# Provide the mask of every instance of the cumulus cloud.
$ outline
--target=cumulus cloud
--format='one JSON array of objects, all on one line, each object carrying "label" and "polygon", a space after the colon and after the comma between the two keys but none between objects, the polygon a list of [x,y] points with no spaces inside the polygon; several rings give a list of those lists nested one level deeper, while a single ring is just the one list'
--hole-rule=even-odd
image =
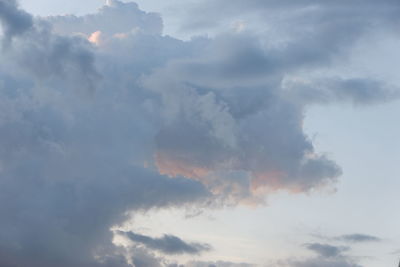
[{"label": "cumulus cloud", "polygon": [[179,254],[199,254],[203,252],[208,251],[212,248],[207,244],[195,243],[188,243],[184,241],[178,237],[171,235],[165,235],[160,238],[154,238],[147,236],[130,232],[121,232],[132,241],[143,245],[149,249],[156,250],[166,254],[170,254],[174,255]]},{"label": "cumulus cloud", "polygon": [[[345,101],[369,103],[388,99],[386,85],[358,77],[344,77],[340,80],[312,80],[308,88],[303,82],[288,86],[287,80],[302,72],[327,67],[344,52],[350,35],[332,34],[332,39],[319,38],[324,31],[320,29],[316,35],[292,35],[296,40],[282,47],[270,45],[258,35],[245,30],[211,37],[199,37],[186,41],[162,35],[162,22],[159,15],[140,11],[136,4],[112,0],[96,13],[80,17],[70,16],[35,18],[20,9],[14,0],[0,0],[0,20],[3,30],[0,69],[0,239],[0,266],[56,266],[164,266],[164,262],[147,249],[137,248],[127,258],[126,251],[112,243],[113,235],[109,228],[120,225],[129,218],[128,213],[172,206],[259,203],[270,193],[281,190],[297,193],[309,192],[334,183],[342,171],[340,167],[325,155],[318,153],[309,137],[304,133],[303,122],[307,107],[313,103]],[[207,251],[207,246],[186,242],[174,236],[154,238],[131,233],[130,238],[145,247],[170,253]],[[326,263],[318,266],[337,266],[334,262],[353,264],[338,253],[330,259],[316,257]],[[316,95],[313,101],[305,101],[305,94]],[[317,86],[321,92],[311,92]]]}]

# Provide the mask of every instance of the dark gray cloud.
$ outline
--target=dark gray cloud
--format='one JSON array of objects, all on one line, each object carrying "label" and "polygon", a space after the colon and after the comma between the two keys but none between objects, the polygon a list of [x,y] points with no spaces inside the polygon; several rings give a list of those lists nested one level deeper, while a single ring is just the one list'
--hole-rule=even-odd
[{"label": "dark gray cloud", "polygon": [[174,255],[181,254],[199,254],[210,250],[211,246],[207,244],[195,243],[189,243],[184,241],[178,237],[171,235],[165,235],[160,238],[154,238],[147,236],[130,232],[121,232],[126,236],[132,241],[143,245],[149,249],[159,251],[166,254],[170,254]]}]

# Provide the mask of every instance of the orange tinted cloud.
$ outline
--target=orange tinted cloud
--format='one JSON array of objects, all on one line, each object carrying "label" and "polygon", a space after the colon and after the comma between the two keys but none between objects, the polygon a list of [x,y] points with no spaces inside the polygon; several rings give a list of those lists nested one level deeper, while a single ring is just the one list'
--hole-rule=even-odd
[{"label": "orange tinted cloud", "polygon": [[93,32],[88,38],[89,42],[90,42],[96,45],[100,45],[100,44],[102,40],[102,32],[100,31],[95,31],[97,32]]},{"label": "orange tinted cloud", "polygon": [[184,177],[199,180],[203,177],[207,176],[211,170],[210,170],[205,167],[200,167],[168,156],[166,153],[158,152],[155,157],[156,161],[156,165],[160,173],[160,174],[167,175],[171,177],[183,176]]}]

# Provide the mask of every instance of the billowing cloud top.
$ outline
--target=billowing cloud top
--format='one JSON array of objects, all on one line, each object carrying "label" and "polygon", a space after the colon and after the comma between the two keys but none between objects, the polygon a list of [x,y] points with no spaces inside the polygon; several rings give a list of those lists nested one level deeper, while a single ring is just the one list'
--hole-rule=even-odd
[{"label": "billowing cloud top", "polygon": [[[329,11],[335,20],[326,19],[324,23],[316,23],[316,18],[325,14],[333,5],[324,2],[314,7],[315,1],[281,1],[254,1],[254,5],[288,8],[296,14],[282,12],[292,24],[295,17],[303,29],[284,32],[280,44],[250,30],[235,30],[217,34],[213,37],[197,37],[185,42],[162,34],[162,21],[158,14],[142,12],[136,4],[112,0],[96,13],[80,17],[66,16],[35,18],[19,8],[14,0],[0,0],[0,20],[2,27],[2,43],[0,69],[0,266],[64,267],[73,266],[162,266],[154,251],[195,253],[207,251],[208,247],[195,243],[188,244],[180,239],[170,235],[157,239],[138,234],[130,234],[130,239],[145,246],[132,251],[113,246],[110,228],[127,220],[129,211],[144,211],[154,208],[191,205],[209,205],[260,204],[267,195],[279,190],[302,193],[333,185],[341,173],[341,168],[331,159],[315,151],[312,141],[303,131],[304,112],[309,105],[342,102],[365,104],[384,101],[397,97],[397,92],[384,82],[352,75],[339,75],[321,71],[340,66],[337,62],[367,29],[390,25],[385,12],[399,5],[393,1],[383,1],[382,12],[374,9],[372,2],[366,7],[377,23],[370,25],[369,18],[352,15],[364,9],[354,4],[347,5],[343,23]],[[241,1],[233,1],[231,14],[235,15]],[[308,246],[321,254],[326,247]],[[342,0],[339,6],[334,5],[336,12],[345,5]]]}]

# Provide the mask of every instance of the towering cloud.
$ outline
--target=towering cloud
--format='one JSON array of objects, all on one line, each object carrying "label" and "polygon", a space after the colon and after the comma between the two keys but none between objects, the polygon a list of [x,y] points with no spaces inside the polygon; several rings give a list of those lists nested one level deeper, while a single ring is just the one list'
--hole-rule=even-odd
[{"label": "towering cloud", "polygon": [[[114,245],[112,227],[120,225],[129,218],[128,213],[172,206],[201,205],[213,206],[243,203],[260,204],[267,195],[279,190],[302,193],[334,184],[341,173],[340,167],[325,155],[318,153],[303,129],[305,111],[309,105],[347,101],[364,104],[385,101],[398,94],[385,83],[361,77],[341,77],[318,74],[318,70],[332,66],[335,60],[348,52],[348,48],[367,26],[361,16],[347,22],[351,27],[344,33],[325,24],[305,35],[306,29],[290,36],[290,41],[281,47],[252,31],[225,32],[212,37],[198,37],[185,41],[162,35],[162,21],[158,14],[142,12],[136,4],[112,0],[96,13],[81,17],[69,16],[34,18],[19,8],[14,0],[0,0],[0,20],[2,27],[2,43],[0,67],[0,218],[0,266],[64,267],[131,266],[164,266],[168,264],[156,253],[177,254],[184,253],[195,254],[209,250],[209,245],[186,242],[174,236],[154,238],[136,233],[125,234],[134,242],[142,245],[130,251]],[[297,12],[302,23],[311,11],[314,18],[321,14],[319,9],[310,8],[307,0],[294,5],[284,1],[290,9]],[[341,249],[326,263],[345,262],[349,266],[358,266],[341,258]],[[327,247],[308,246],[321,256]],[[361,8],[349,5],[350,15]],[[232,1],[233,12],[240,1]],[[379,16],[373,12],[375,19],[381,21]],[[391,8],[395,2],[386,1]],[[298,79],[304,73],[313,73]],[[272,5],[277,1],[264,1]]]}]

